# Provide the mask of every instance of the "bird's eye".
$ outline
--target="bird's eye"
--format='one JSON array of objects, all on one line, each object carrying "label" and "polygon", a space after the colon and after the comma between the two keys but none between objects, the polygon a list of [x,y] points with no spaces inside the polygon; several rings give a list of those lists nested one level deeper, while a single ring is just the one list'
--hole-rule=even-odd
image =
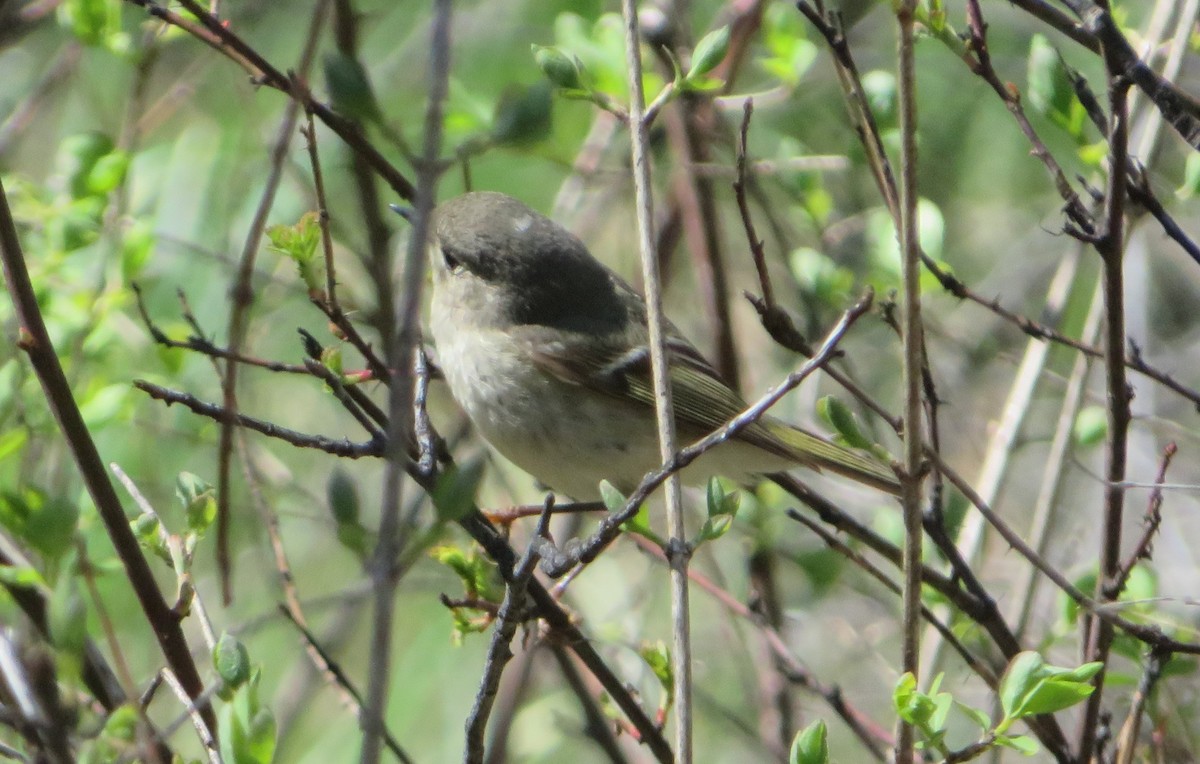
[{"label": "bird's eye", "polygon": [[447,248],[443,247],[441,251],[444,262],[448,270],[457,273],[463,268],[462,262],[450,251]]}]

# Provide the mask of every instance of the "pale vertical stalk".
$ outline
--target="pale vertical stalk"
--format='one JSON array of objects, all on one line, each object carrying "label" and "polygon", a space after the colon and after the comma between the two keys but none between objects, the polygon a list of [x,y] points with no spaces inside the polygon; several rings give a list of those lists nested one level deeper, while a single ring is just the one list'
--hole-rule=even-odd
[{"label": "pale vertical stalk", "polygon": [[[622,11],[625,23],[626,53],[630,90],[629,121],[639,243],[643,275],[661,456],[664,463],[673,457],[675,450],[674,416],[666,351],[661,289],[652,225],[653,211],[647,132],[637,9],[634,0],[622,0]],[[676,720],[676,761],[689,764],[692,760],[691,658],[687,569],[690,551],[686,542],[679,477],[673,473],[666,481],[665,493],[669,533],[667,556],[670,564],[672,601],[674,685]]]},{"label": "pale vertical stalk", "polygon": [[[1064,465],[1072,443],[1075,420],[1081,407],[1092,359],[1084,354],[1078,354],[1075,359],[1062,401],[1059,418],[1049,452],[1046,457],[1042,481],[1035,504],[1029,534],[1030,544],[1040,556],[1045,554],[1051,525],[1051,514],[1056,504],[1064,476]],[[1005,621],[1013,624],[1015,638],[1023,641],[1031,612],[1039,573],[1031,565],[1023,571],[1021,581],[1013,590],[1013,606]],[[1094,342],[1104,314],[1102,286],[1097,281],[1092,302],[1080,338],[1085,344]]]},{"label": "pale vertical stalk", "polygon": [[385,473],[379,539],[368,568],[375,594],[369,666],[370,677],[363,719],[364,737],[360,760],[361,764],[379,764],[390,681],[392,628],[397,572],[396,563],[405,542],[401,511],[405,444],[413,431],[414,356],[420,340],[419,313],[425,276],[426,246],[439,173],[438,160],[441,149],[443,104],[448,90],[451,0],[435,0],[431,37],[429,77],[430,88],[425,116],[423,154],[417,169],[416,209],[404,266],[404,275],[397,313],[395,337],[383,338],[393,372],[389,394],[389,419]]},{"label": "pale vertical stalk", "polygon": [[[904,554],[902,671],[912,673],[919,681],[922,529],[921,495],[923,451],[921,385],[923,338],[920,318],[920,248],[918,236],[917,201],[916,91],[913,31],[916,0],[904,0],[897,5],[898,35],[898,82],[901,137],[900,244],[902,254],[903,306],[904,472],[901,482],[905,532]],[[899,730],[896,755],[896,764],[912,764],[914,752],[914,729],[902,720]]]}]

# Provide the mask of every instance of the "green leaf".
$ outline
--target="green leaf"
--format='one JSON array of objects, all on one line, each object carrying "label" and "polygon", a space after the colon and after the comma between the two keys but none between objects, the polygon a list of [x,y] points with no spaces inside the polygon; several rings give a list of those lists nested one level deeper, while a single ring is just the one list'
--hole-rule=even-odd
[{"label": "green leaf", "polygon": [[526,146],[543,140],[551,134],[553,99],[549,83],[542,81],[528,87],[512,85],[504,90],[494,112],[490,136],[497,145]]},{"label": "green leaf", "polygon": [[786,4],[769,4],[764,16],[762,40],[768,55],[759,62],[763,70],[789,87],[795,87],[818,57],[819,49],[814,43],[806,38],[806,28],[802,17]]},{"label": "green leaf", "polygon": [[341,114],[354,120],[365,123],[371,123],[379,120],[381,113],[371,85],[368,73],[362,63],[355,57],[338,51],[333,51],[326,54],[323,60],[323,69],[326,83],[334,109]]},{"label": "green leaf", "polygon": [[1031,41],[1027,70],[1029,102],[1034,111],[1046,117],[1062,128],[1078,141],[1083,141],[1083,110],[1077,99],[1066,67],[1059,53],[1043,35],[1035,34]]},{"label": "green leaf", "polygon": [[1185,161],[1183,182],[1176,191],[1176,196],[1181,200],[1189,200],[1200,194],[1200,153],[1194,152],[1189,152]]},{"label": "green leaf", "polygon": [[893,704],[898,714],[906,721],[911,723],[915,720],[912,714],[919,701],[916,680],[912,672],[907,672],[898,679],[893,691]]},{"label": "green leaf", "polygon": [[130,400],[131,387],[126,383],[122,382],[102,387],[89,394],[80,401],[80,413],[89,429],[94,430],[100,429],[118,419],[122,411]]},{"label": "green leaf", "polygon": [[467,551],[448,545],[433,547],[429,553],[434,559],[450,568],[460,579],[467,595],[496,603],[502,602],[504,592],[504,586],[494,563],[473,551]]},{"label": "green leaf", "polygon": [[578,57],[568,53],[557,47],[532,45],[532,49],[536,63],[547,79],[557,87],[570,90],[588,90],[584,82],[585,67]]},{"label": "green leaf", "polygon": [[341,545],[353,553],[361,560],[365,560],[369,553],[370,533],[365,527],[357,523],[345,523],[337,525],[335,534],[338,541]]},{"label": "green leaf", "polygon": [[327,500],[331,513],[338,524],[357,524],[359,519],[359,501],[356,485],[347,472],[339,467],[334,467],[327,482],[326,490]]},{"label": "green leaf", "polygon": [[854,286],[855,278],[853,271],[839,266],[828,256],[813,248],[801,247],[791,252],[788,259],[791,272],[797,283],[820,301],[830,305],[839,304],[845,302]]},{"label": "green leaf", "polygon": [[1045,664],[1041,656],[1034,651],[1022,651],[1011,660],[1001,680],[999,694],[1002,709],[1007,717],[1014,718],[1023,701],[1032,690],[1041,677]]},{"label": "green leaf", "polygon": [[1057,667],[1046,664],[1039,654],[1026,650],[1013,658],[1002,678],[999,691],[1002,708],[1006,718],[996,729],[1002,733],[1013,720],[1028,716],[1058,711],[1076,704],[1090,695],[1095,688],[1087,682],[1103,668],[1101,663],[1089,663],[1074,669]]},{"label": "green leaf", "polygon": [[721,515],[714,517],[710,517],[705,520],[694,541],[693,546],[709,541],[717,539],[726,534],[732,526],[733,517],[729,515]]},{"label": "green leaf", "polygon": [[664,701],[663,706],[668,708],[672,705],[674,698],[674,671],[670,651],[662,640],[651,642],[644,642],[639,646],[638,654],[648,666],[664,691]]},{"label": "green leaf", "polygon": [[726,25],[707,33],[698,43],[693,51],[692,64],[686,76],[686,81],[694,81],[706,75],[718,66],[724,59],[728,50],[730,39],[730,27]]},{"label": "green leaf", "polygon": [[453,522],[463,518],[474,506],[474,500],[484,472],[484,462],[480,459],[474,459],[464,464],[456,466],[441,472],[430,496],[440,521]]},{"label": "green leaf", "polygon": [[1040,749],[1039,745],[1034,739],[1024,735],[1013,736],[997,735],[994,744],[1016,750],[1027,756],[1032,756],[1037,754]]},{"label": "green leaf", "polygon": [[32,588],[46,585],[45,579],[37,569],[29,566],[0,566],[0,582],[10,587],[23,588]]},{"label": "green leaf", "polygon": [[140,545],[149,550],[169,565],[173,565],[169,550],[163,539],[161,531],[161,524],[158,518],[147,511],[130,522],[131,528]]},{"label": "green leaf", "polygon": [[184,509],[187,528],[198,535],[203,535],[216,519],[217,505],[215,488],[199,477],[189,472],[180,472],[176,482],[176,495]]},{"label": "green leaf", "polygon": [[599,484],[599,489],[602,501],[609,512],[614,513],[621,512],[628,498],[610,483],[606,480],[602,480]]},{"label": "green leaf", "polygon": [[[621,526],[623,531],[640,535],[654,542],[660,546],[664,545],[662,538],[655,533],[650,526],[649,508],[644,502],[634,515]],[[606,480],[602,480],[599,484],[601,499],[610,513],[619,513],[624,507],[628,498]]]},{"label": "green leaf", "polygon": [[882,127],[893,127],[897,124],[898,102],[898,90],[895,74],[889,71],[876,69],[868,72],[862,76],[862,84],[865,96],[878,124]]},{"label": "green leaf", "polygon": [[270,764],[274,758],[276,743],[276,723],[270,709],[260,705],[257,694],[257,688],[260,676],[259,671],[255,670],[249,681],[236,691],[232,701],[222,706],[219,713],[220,749],[223,760],[228,764]]},{"label": "green leaf", "polygon": [[1037,684],[1024,700],[1016,715],[1018,718],[1059,711],[1079,703],[1093,693],[1095,688],[1089,684],[1075,681],[1060,681],[1052,679],[1044,679]]},{"label": "green leaf", "polygon": [[103,157],[113,151],[114,144],[111,138],[99,132],[89,132],[71,136],[62,141],[58,153],[57,162],[61,172],[66,177],[68,190],[73,199],[79,199],[90,195],[88,186],[91,173],[97,162]]},{"label": "green leaf", "polygon": [[1106,439],[1108,428],[1108,417],[1106,409],[1100,406],[1087,406],[1079,411],[1074,423],[1073,434],[1077,446],[1081,448],[1088,448],[1102,443]]},{"label": "green leaf", "polygon": [[125,231],[121,241],[121,267],[122,277],[127,281],[131,281],[140,275],[153,254],[157,239],[150,224],[140,219],[134,221]]},{"label": "green leaf", "polygon": [[991,722],[989,714],[981,709],[978,709],[963,703],[954,701],[960,711],[974,722],[979,727],[981,731],[986,731],[991,728]]},{"label": "green leaf", "polygon": [[827,395],[818,400],[817,407],[818,413],[836,432],[844,443],[850,447],[870,450],[874,445],[872,441],[863,434],[853,413],[845,403],[833,395]]},{"label": "green leaf", "polygon": [[223,632],[213,647],[213,664],[216,671],[228,688],[236,689],[249,680],[251,673],[251,667],[248,652],[242,643],[227,632]]},{"label": "green leaf", "polygon": [[86,182],[86,188],[89,193],[101,196],[106,195],[114,190],[123,182],[131,159],[126,153],[119,151],[113,151],[99,158],[91,168],[87,175]]},{"label": "green leaf", "polygon": [[122,4],[108,0],[67,0],[58,6],[58,19],[61,25],[67,28],[85,45],[93,46],[109,44],[109,38],[120,33]]},{"label": "green leaf", "polygon": [[82,656],[87,640],[87,606],[82,593],[82,587],[79,581],[79,574],[73,565],[68,565],[62,570],[49,598],[47,613],[47,620],[52,641],[55,647],[69,654]]},{"label": "green leaf", "polygon": [[790,748],[788,760],[789,764],[829,764],[829,753],[827,737],[827,728],[823,720],[818,719],[796,734]]},{"label": "green leaf", "polygon": [[712,476],[707,483],[706,498],[707,513],[710,518],[723,515],[733,516],[737,513],[740,503],[740,495],[737,491],[726,492],[724,485],[720,479]]},{"label": "green leaf", "polygon": [[28,441],[29,431],[23,427],[15,427],[4,432],[0,433],[0,462],[12,456],[21,450]]},{"label": "green leaf", "polygon": [[35,549],[48,560],[58,559],[69,550],[74,539],[79,517],[79,506],[65,499],[51,496],[32,488],[0,493],[0,524]]},{"label": "green leaf", "polygon": [[299,275],[311,294],[323,290],[323,261],[318,255],[318,248],[322,237],[318,212],[308,211],[293,225],[276,224],[268,227],[265,232],[270,244],[271,249],[289,258],[296,264]]}]

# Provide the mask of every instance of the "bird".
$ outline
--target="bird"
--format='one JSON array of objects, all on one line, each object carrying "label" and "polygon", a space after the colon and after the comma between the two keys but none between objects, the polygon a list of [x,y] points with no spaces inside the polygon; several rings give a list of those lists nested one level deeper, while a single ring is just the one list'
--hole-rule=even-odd
[{"label": "bird", "polygon": [[[562,226],[507,194],[476,190],[450,199],[435,208],[429,244],[432,278],[430,329],[439,363],[451,394],[484,439],[497,451],[549,489],[579,502],[601,499],[601,480],[628,494],[661,463],[653,391],[646,307],[641,295],[591,254],[583,242]],[[759,475],[785,471],[797,466],[834,472],[894,495],[900,488],[893,470],[872,457],[766,415],[691,463],[680,475],[685,483],[702,483],[715,474],[746,484]],[[748,406],[669,320],[664,326],[677,438],[682,445],[707,436]]]}]

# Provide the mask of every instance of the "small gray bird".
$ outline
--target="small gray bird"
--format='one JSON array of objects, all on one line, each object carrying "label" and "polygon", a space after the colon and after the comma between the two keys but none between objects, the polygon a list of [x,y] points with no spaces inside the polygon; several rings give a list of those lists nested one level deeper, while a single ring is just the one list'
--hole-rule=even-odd
[{"label": "small gray bird", "polygon": [[[431,331],[451,393],[483,436],[497,451],[552,489],[580,501],[596,500],[603,478],[627,493],[660,464],[645,303],[630,286],[592,257],[582,242],[556,223],[508,195],[473,191],[438,206],[431,248],[433,279]],[[893,471],[868,457],[767,416],[704,455],[681,473],[686,482],[702,482],[715,473],[743,482],[752,475],[782,471],[796,465],[829,470],[893,494],[899,490]],[[667,326],[672,397],[681,446],[717,430],[747,406],[674,326]]]}]

